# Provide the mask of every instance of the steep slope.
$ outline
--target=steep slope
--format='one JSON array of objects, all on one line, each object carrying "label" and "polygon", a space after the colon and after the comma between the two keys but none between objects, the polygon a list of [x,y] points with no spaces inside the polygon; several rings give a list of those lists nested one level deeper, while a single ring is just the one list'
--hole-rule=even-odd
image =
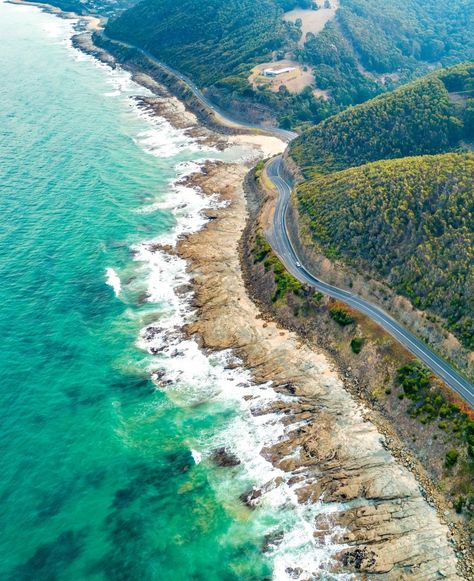
[{"label": "steep slope", "polygon": [[[317,123],[346,106],[361,103],[423,74],[435,67],[474,58],[474,45],[469,0],[454,0],[449,3],[436,3],[432,0],[407,0],[403,3],[384,0],[341,0],[336,19],[328,23],[321,34],[307,34],[302,45],[301,23],[283,21],[283,13],[296,7],[311,8],[312,0],[211,0],[204,2],[197,0],[144,0],[117,18],[110,20],[106,28],[107,37],[128,42],[147,50],[161,60],[187,74],[202,88],[210,89],[211,96],[221,105],[230,109],[239,110],[239,101],[250,102],[270,113],[287,128]],[[310,74],[314,73],[315,86],[308,86],[299,94],[292,94],[283,86],[280,92],[272,92],[262,83],[255,86],[249,83],[250,70],[257,64],[282,59],[286,56],[308,67]],[[325,98],[313,89],[317,87],[328,91]]]},{"label": "steep slope", "polygon": [[281,8],[272,0],[230,0],[226,2],[219,0],[210,0],[203,2],[196,0],[183,0],[179,2],[172,0],[145,0],[108,25],[107,33],[110,37],[122,39],[131,42],[148,50],[167,63],[190,75],[201,85],[207,86],[236,71],[241,64],[251,62],[261,57],[268,57],[271,51],[280,47],[284,40],[284,27],[280,18]]},{"label": "steep slope", "polygon": [[474,88],[474,63],[457,66],[439,73],[433,74],[386,94],[382,95],[363,104],[346,110],[305,132],[291,144],[289,153],[305,174],[327,173],[377,160],[448,151],[472,130],[465,126],[464,119],[465,102],[457,105],[451,101],[448,91],[457,91],[465,94]]},{"label": "steep slope", "polygon": [[410,298],[414,305],[422,309],[427,309],[443,318],[448,326],[466,347],[474,349],[474,154],[446,154],[433,156],[414,157],[373,163],[324,176],[319,176],[300,185],[297,190],[298,206],[303,225],[319,248],[331,258],[341,258],[360,271],[386,282],[401,294]]},{"label": "steep slope", "polygon": [[474,4],[469,0],[452,0],[448,2],[439,2],[439,0],[407,0],[403,1],[383,0],[343,0],[339,18],[343,29],[360,56],[361,63],[369,70],[380,73],[393,72],[401,69],[414,70],[423,63],[440,63],[445,66],[472,58],[474,47]]},{"label": "steep slope", "polygon": [[301,57],[307,62],[315,66],[315,76],[319,87],[328,91],[337,102],[343,105],[358,104],[378,93],[385,91],[429,72],[433,67],[446,66],[474,58],[474,4],[469,0],[453,0],[447,3],[435,0],[341,0],[335,22],[329,23],[321,35],[307,38]]}]

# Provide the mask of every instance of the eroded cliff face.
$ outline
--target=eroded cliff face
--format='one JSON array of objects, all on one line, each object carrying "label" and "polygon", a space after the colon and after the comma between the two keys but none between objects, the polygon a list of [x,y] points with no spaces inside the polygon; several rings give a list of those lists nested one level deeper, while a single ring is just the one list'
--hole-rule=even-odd
[{"label": "eroded cliff face", "polygon": [[247,170],[242,165],[207,164],[206,172],[193,176],[193,182],[209,194],[218,193],[227,205],[212,212],[212,219],[202,231],[181,242],[178,253],[188,260],[195,287],[197,313],[196,320],[188,326],[187,333],[199,335],[204,347],[215,349],[232,348],[252,371],[256,383],[272,381],[275,389],[293,395],[291,402],[272,404],[265,413],[279,412],[289,429],[285,439],[262,453],[288,475],[287,482],[293,487],[301,502],[319,503],[333,510],[321,510],[314,523],[314,534],[321,542],[340,543],[344,546],[338,553],[338,568],[356,573],[359,578],[374,574],[383,579],[458,579],[454,549],[448,540],[449,531],[426,500],[414,476],[396,461],[385,445],[385,438],[364,416],[365,411],[344,388],[343,382],[324,354],[302,343],[295,333],[280,328],[270,320],[266,321],[247,294],[240,267],[238,245],[247,218],[242,184]]}]

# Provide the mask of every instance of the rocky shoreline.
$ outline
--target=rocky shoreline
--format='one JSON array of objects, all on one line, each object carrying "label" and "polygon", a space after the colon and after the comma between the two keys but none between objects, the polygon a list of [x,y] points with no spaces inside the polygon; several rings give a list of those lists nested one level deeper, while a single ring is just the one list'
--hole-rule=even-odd
[{"label": "rocky shoreline", "polygon": [[341,566],[361,575],[378,575],[384,579],[416,578],[421,579],[458,578],[454,549],[447,539],[450,534],[447,526],[441,523],[436,512],[428,503],[413,474],[399,464],[389,450],[386,439],[365,416],[366,411],[350,396],[338,374],[325,355],[303,343],[298,336],[263,316],[246,291],[239,260],[238,248],[247,213],[243,187],[246,169],[235,165],[208,164],[204,173],[188,178],[209,195],[218,192],[227,203],[224,209],[213,210],[212,219],[204,229],[179,243],[178,253],[188,261],[195,289],[196,320],[186,328],[189,334],[199,334],[203,347],[213,349],[233,349],[251,370],[256,384],[271,380],[276,389],[295,396],[294,404],[278,409],[290,430],[290,437],[263,453],[277,466],[291,475],[292,483],[301,502],[337,503],[338,508],[328,520],[327,514],[315,520],[315,537],[323,539],[333,530],[345,531],[330,541],[349,545],[338,556]]},{"label": "rocky shoreline", "polygon": [[[413,474],[398,462],[390,451],[388,441],[367,417],[367,411],[351,396],[337,370],[323,352],[304,343],[296,333],[283,328],[264,315],[248,294],[240,263],[239,245],[249,217],[244,188],[244,184],[252,162],[232,163],[208,162],[202,171],[185,178],[186,182],[209,196],[217,195],[224,204],[207,212],[209,220],[203,229],[180,241],[176,252],[187,261],[194,288],[195,320],[186,327],[187,334],[198,338],[202,348],[217,350],[232,349],[252,372],[254,383],[271,382],[275,390],[293,397],[292,402],[283,405],[281,401],[258,413],[278,413],[287,427],[287,437],[261,454],[290,476],[288,481],[302,503],[314,503],[334,507],[330,514],[322,510],[314,524],[314,537],[321,543],[338,543],[345,546],[337,556],[337,571],[348,571],[360,578],[376,575],[381,579],[447,579],[472,578],[468,569],[457,559],[451,533],[428,502]],[[141,99],[141,105],[181,127],[205,144],[224,149],[232,144],[243,143],[260,151],[260,158],[275,154],[278,149],[277,139],[265,136],[224,136],[202,126],[178,99],[153,78],[136,70],[133,79],[151,89],[156,97]],[[94,46],[89,33],[82,33],[78,46],[108,64],[115,66],[115,59],[102,48]],[[224,463],[237,461],[221,452],[217,460]],[[257,492],[243,501],[250,505],[259,498]],[[299,579],[302,572],[296,570],[287,574]]]}]

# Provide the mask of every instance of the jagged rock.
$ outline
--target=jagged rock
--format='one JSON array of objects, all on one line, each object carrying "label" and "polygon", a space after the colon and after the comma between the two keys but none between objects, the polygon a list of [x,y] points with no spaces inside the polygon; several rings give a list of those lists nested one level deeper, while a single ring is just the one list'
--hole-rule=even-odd
[{"label": "jagged rock", "polygon": [[244,493],[239,496],[240,500],[246,505],[251,508],[255,508],[258,503],[258,501],[262,495],[262,491],[260,489],[252,488],[251,490]]},{"label": "jagged rock", "polygon": [[[341,507],[331,515],[331,523],[326,535],[320,522],[315,522],[315,534],[323,541],[329,538],[331,543],[344,542],[350,546],[337,555],[341,568],[360,575],[380,574],[383,581],[396,581],[409,578],[424,581],[437,579],[441,562],[448,579],[457,580],[455,552],[447,540],[448,529],[423,497],[416,479],[381,443],[381,434],[372,423],[364,419],[364,411],[348,392],[334,368],[323,354],[302,343],[297,336],[263,320],[257,307],[247,295],[241,273],[237,249],[239,234],[246,217],[245,203],[240,184],[245,172],[239,166],[208,165],[207,175],[199,174],[195,182],[205,194],[219,192],[226,205],[216,210],[218,217],[203,230],[179,243],[179,255],[188,260],[195,287],[198,316],[187,328],[188,333],[201,336],[206,347],[213,349],[233,349],[251,371],[256,384],[272,383],[295,396],[295,405],[268,405],[264,411],[273,411],[285,418],[286,436],[261,454],[288,473],[300,502],[339,502]],[[254,508],[262,495],[262,489],[252,489],[239,497],[244,504]],[[313,417],[304,416],[304,425],[297,425],[305,404]],[[300,482],[294,476],[303,477]]]},{"label": "jagged rock", "polygon": [[218,466],[223,467],[233,467],[238,465],[241,463],[238,457],[234,454],[228,451],[227,451],[225,447],[221,447],[216,450],[212,453],[211,458],[212,462]]},{"label": "jagged rock", "polygon": [[269,534],[265,536],[262,546],[262,552],[266,552],[270,550],[274,546],[280,544],[284,537],[284,531],[277,531]]}]

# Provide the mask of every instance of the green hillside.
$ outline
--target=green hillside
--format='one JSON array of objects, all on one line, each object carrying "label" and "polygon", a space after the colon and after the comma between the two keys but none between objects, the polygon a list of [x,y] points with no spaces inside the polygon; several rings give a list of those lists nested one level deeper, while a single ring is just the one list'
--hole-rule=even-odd
[{"label": "green hillside", "polygon": [[417,157],[377,162],[312,179],[300,185],[297,191],[298,207],[315,243],[330,257],[342,259],[361,271],[386,282],[399,293],[406,296],[420,309],[427,309],[445,319],[449,327],[467,348],[474,349],[474,154],[449,154]]},{"label": "green hillside", "polygon": [[144,0],[119,17],[109,22],[105,31],[108,37],[127,42],[147,50],[159,59],[191,77],[200,87],[205,89],[216,103],[228,110],[242,111],[245,117],[250,114],[246,103],[251,103],[254,111],[260,111],[264,117],[274,116],[285,127],[295,126],[305,122],[318,122],[337,111],[336,105],[314,95],[311,86],[296,95],[284,90],[275,94],[266,88],[253,88],[247,79],[252,68],[259,63],[270,61],[276,55],[281,58],[296,46],[301,33],[297,27],[282,20],[283,12],[298,7],[307,8],[312,3],[307,0],[211,0],[204,2],[197,0]]},{"label": "green hillside", "polygon": [[280,47],[284,41],[284,28],[280,16],[282,9],[272,0],[207,0],[203,2],[199,0],[145,0],[134,7],[107,27],[107,34],[113,38],[119,38],[131,42],[148,50],[167,63],[192,76],[194,80],[203,86],[208,86],[228,75],[237,71],[241,64],[252,62],[261,58],[269,58],[271,51]]},{"label": "green hillside", "polygon": [[435,0],[342,0],[339,18],[344,32],[360,56],[360,61],[368,70],[380,73],[392,72],[398,69],[416,69],[422,63],[439,63],[446,67],[460,61],[473,58],[474,42],[474,5],[471,0],[451,0],[447,3]]},{"label": "green hillside", "polygon": [[[466,119],[469,91],[474,89],[474,63],[457,66],[429,76],[373,99],[363,104],[346,110],[326,120],[304,133],[292,143],[289,153],[306,175],[335,171],[377,160],[447,151],[458,143],[463,137],[469,138],[472,131],[470,118]],[[456,92],[465,97],[455,104],[447,91]]]},{"label": "green hillside", "polygon": [[328,90],[339,105],[358,104],[382,92],[427,73],[434,67],[449,66],[464,61],[474,59],[474,4],[469,0],[452,0],[448,3],[432,0],[341,0],[335,23],[329,23],[320,35],[308,38],[300,55],[303,60],[315,66],[315,75],[319,87]]},{"label": "green hillside", "polygon": [[[470,0],[452,0],[449,4],[424,0],[342,0],[336,19],[328,23],[319,35],[308,35],[303,46],[297,45],[302,33],[298,23],[290,24],[282,20],[283,13],[297,7],[309,8],[313,3],[309,0],[208,0],[143,0],[117,18],[110,20],[105,33],[111,38],[125,41],[150,51],[153,55],[190,76],[202,88],[209,89],[212,97],[222,106],[238,110],[238,102],[246,101],[272,112],[280,124],[287,128],[316,123],[347,106],[361,103],[425,73],[433,68],[474,58],[474,33],[469,15],[473,12]],[[308,87],[300,94],[294,96],[283,88],[276,94],[263,87],[252,87],[248,81],[249,70],[256,64],[288,56],[313,69],[317,87],[328,91],[329,101],[322,99]]]}]

